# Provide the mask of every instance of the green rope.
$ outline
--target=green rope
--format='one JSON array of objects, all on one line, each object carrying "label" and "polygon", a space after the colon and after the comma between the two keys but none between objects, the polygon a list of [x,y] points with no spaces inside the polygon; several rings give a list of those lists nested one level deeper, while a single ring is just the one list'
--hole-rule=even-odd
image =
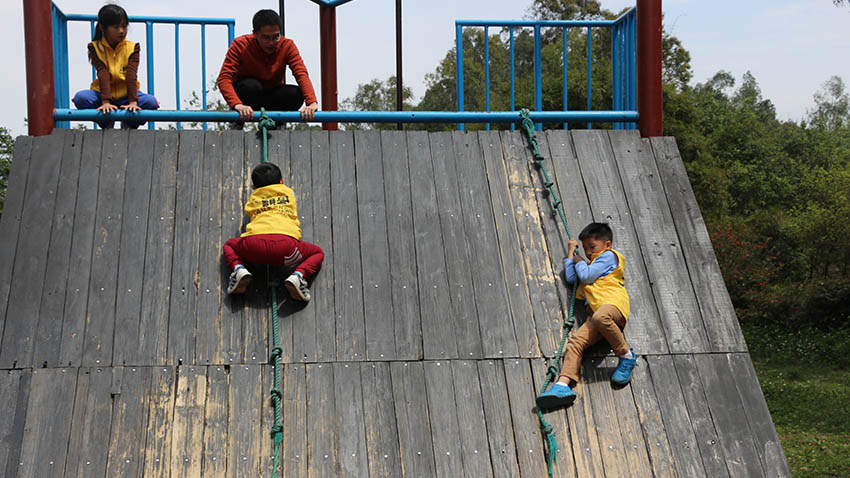
[{"label": "green rope", "polygon": [[[542,173],[545,189],[544,193],[550,197],[554,209],[560,218],[568,239],[572,238],[560,200],[554,188],[554,183],[550,178],[544,163],[544,157],[540,152],[535,130],[535,126],[530,117],[529,110],[523,108],[521,112],[522,122],[522,129],[526,134],[530,148],[533,154],[535,168]],[[557,366],[560,362],[568,335],[575,323],[574,306],[576,291],[575,282],[570,289],[570,296],[568,302],[568,313],[563,325],[563,332],[558,351],[553,362],[547,369],[546,377],[539,393],[545,392],[550,384],[555,381],[559,373]],[[545,419],[539,407],[536,411],[544,437],[548,474],[549,478],[553,477],[553,466],[556,458],[556,454],[559,450],[553,428]]]},{"label": "green rope", "polygon": [[[273,365],[274,375],[274,386],[271,390],[271,401],[274,408],[274,423],[270,431],[270,435],[274,443],[272,478],[276,478],[280,463],[280,452],[283,432],[281,403],[282,397],[281,387],[280,360],[282,353],[282,349],[279,344],[278,311],[278,304],[276,294],[276,289],[280,285],[278,281],[271,279],[270,268],[267,265],[267,275],[271,292],[272,314],[272,347],[269,358],[269,363]],[[263,162],[268,162],[268,130],[275,127],[275,122],[265,114],[264,108],[262,108],[258,126],[262,131],[262,148]]]}]

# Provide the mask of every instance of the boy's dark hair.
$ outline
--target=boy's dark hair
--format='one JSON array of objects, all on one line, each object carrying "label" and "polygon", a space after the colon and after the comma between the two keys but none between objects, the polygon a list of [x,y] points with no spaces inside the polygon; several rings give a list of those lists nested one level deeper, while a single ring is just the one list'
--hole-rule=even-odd
[{"label": "boy's dark hair", "polygon": [[97,18],[98,19],[93,38],[93,41],[99,41],[103,35],[102,29],[111,26],[125,24],[129,23],[127,13],[121,6],[114,4],[106,4],[99,10]]},{"label": "boy's dark hair", "polygon": [[275,165],[271,163],[262,163],[254,168],[251,175],[252,183],[255,189],[275,184],[280,184],[282,179],[282,174],[280,169]]},{"label": "boy's dark hair", "polygon": [[253,31],[257,32],[264,26],[274,26],[281,27],[281,19],[276,11],[269,9],[263,9],[256,12],[252,19]]},{"label": "boy's dark hair", "polygon": [[601,223],[595,222],[587,225],[579,234],[579,240],[584,240],[589,238],[593,238],[599,240],[603,240],[613,241],[613,233],[608,223]]}]

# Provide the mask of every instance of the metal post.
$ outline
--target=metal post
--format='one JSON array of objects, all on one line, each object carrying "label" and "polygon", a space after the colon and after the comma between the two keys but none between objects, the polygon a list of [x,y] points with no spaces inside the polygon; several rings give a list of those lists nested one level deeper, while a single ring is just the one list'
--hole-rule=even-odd
[{"label": "metal post", "polygon": [[[280,28],[280,33],[281,37],[285,37],[285,18],[284,14],[285,10],[285,0],[279,0],[279,6]],[[286,83],[286,68],[284,68],[283,73],[284,71],[283,82]]]},{"label": "metal post", "polygon": [[661,136],[663,131],[662,115],[662,0],[637,0],[637,80],[640,90],[638,97],[639,126],[642,137]]},{"label": "metal post", "polygon": [[[540,25],[538,24],[534,26],[534,70],[535,110],[539,112],[543,110],[542,105],[542,66],[541,43],[541,36]],[[536,130],[542,130],[542,123],[537,122],[536,125]]]},{"label": "metal post", "polygon": [[[490,72],[489,49],[489,31],[487,25],[484,28],[484,33],[485,65],[485,111],[490,112]],[[490,130],[490,123],[486,123],[485,126],[486,130]]]},{"label": "metal post", "polygon": [[51,9],[52,5],[50,0],[23,0],[25,43],[25,57],[27,84],[27,98],[28,132],[30,136],[40,136],[49,134],[54,128],[54,121],[53,117],[55,94],[53,63],[53,41]]},{"label": "metal post", "polygon": [[[331,7],[323,5],[320,8],[320,31],[321,63],[322,97],[322,109],[326,111],[337,111],[338,107],[337,102],[337,75],[335,17],[335,7]],[[328,130],[338,130],[338,123],[323,123],[323,129]]]},{"label": "metal post", "polygon": [[[397,111],[403,111],[403,105],[402,52],[402,0],[396,0],[396,83],[396,93]],[[403,123],[397,123],[397,130],[403,130]]]},{"label": "metal post", "polygon": [[[513,26],[509,26],[510,44],[510,110],[513,111],[515,110],[515,67],[514,44],[514,37]],[[511,126],[511,130],[515,130],[515,126],[512,122]]]},{"label": "metal post", "polygon": [[[457,111],[460,112],[464,111],[464,96],[463,61],[463,40],[462,25],[456,23],[456,80],[457,102]],[[464,123],[458,123],[458,130],[464,131]]]}]

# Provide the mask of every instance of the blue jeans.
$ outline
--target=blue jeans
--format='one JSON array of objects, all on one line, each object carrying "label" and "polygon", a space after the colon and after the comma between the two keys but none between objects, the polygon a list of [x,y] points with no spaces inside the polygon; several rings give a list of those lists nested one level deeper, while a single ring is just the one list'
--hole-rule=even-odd
[{"label": "blue jeans", "polygon": [[[91,89],[78,91],[72,100],[77,109],[95,109],[102,105],[101,96],[100,92]],[[155,110],[159,108],[159,102],[154,96],[138,91],[138,99],[137,104],[141,109]],[[113,120],[104,119],[95,121],[101,128],[110,128],[115,124]],[[128,97],[117,99],[112,99],[110,103],[119,107],[125,105],[129,104]],[[134,129],[145,123],[143,121],[125,121],[127,126]]]}]

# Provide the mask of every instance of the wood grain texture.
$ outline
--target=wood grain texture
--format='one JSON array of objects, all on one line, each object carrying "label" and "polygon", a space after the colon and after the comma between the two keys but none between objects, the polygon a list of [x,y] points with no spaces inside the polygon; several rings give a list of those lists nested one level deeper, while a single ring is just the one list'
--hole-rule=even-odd
[{"label": "wood grain texture", "polygon": [[423,363],[428,401],[428,415],[430,419],[431,437],[433,444],[436,469],[436,477],[455,477],[464,475],[463,456],[457,411],[453,386],[451,361],[429,361]]},{"label": "wood grain texture", "polygon": [[432,432],[428,418],[428,408],[425,375],[422,362],[391,362],[391,373],[395,411],[398,429],[401,467],[404,477],[436,476],[436,468],[432,438]]},{"label": "wood grain texture", "polygon": [[674,463],[674,458],[669,446],[667,433],[665,429],[655,389],[649,374],[646,359],[639,356],[638,363],[633,371],[632,379],[629,386],[631,389],[637,412],[651,464],[651,470],[655,477],[673,477],[678,476]]},{"label": "wood grain texture", "polygon": [[338,426],[335,402],[333,364],[307,364],[306,369],[307,399],[307,429],[308,459],[307,468],[309,477],[340,476],[338,449]]},{"label": "wood grain texture", "polygon": [[23,478],[62,475],[67,455],[74,398],[74,391],[77,379],[76,369],[70,368],[33,370],[29,400],[20,456],[20,467],[17,476]]},{"label": "wood grain texture", "polygon": [[206,366],[183,366],[178,369],[175,395],[173,405],[173,416],[171,424],[172,428],[171,432],[170,471],[170,476],[201,477],[202,472],[204,415],[207,387]]},{"label": "wood grain texture", "polygon": [[359,363],[337,363],[333,365],[336,422],[338,426],[338,453],[340,468],[339,476],[356,477],[361,477],[369,475],[366,436],[364,418],[364,407]]},{"label": "wood grain texture", "polygon": [[143,477],[143,457],[144,449],[137,444],[144,443],[149,407],[149,392],[152,373],[152,367],[128,367],[123,370],[120,394],[112,393],[113,399],[113,417],[108,446],[109,446],[106,476]]},{"label": "wood grain texture", "polygon": [[[221,214],[221,247],[226,240],[242,234],[244,199],[247,190],[245,166],[245,135],[238,131],[227,131],[222,133]],[[219,271],[219,283],[217,287],[221,291],[221,339],[220,350],[222,363],[229,364],[239,362],[244,348],[243,325],[243,311],[245,307],[245,300],[243,295],[230,295],[225,293],[231,271],[223,259]]]},{"label": "wood grain texture", "polygon": [[535,392],[529,361],[525,359],[506,359],[504,363],[506,383],[510,401],[510,410],[516,442],[516,452],[521,476],[545,476],[547,472],[545,457],[539,430],[538,419],[534,411],[536,391]]},{"label": "wood grain texture", "polygon": [[335,255],[333,228],[334,217],[331,182],[331,160],[329,142],[329,135],[327,131],[312,131],[310,137],[312,176],[314,178],[312,192],[313,202],[313,242],[323,248],[325,256],[321,272],[316,277],[311,285],[311,307],[315,309],[316,345],[314,352],[317,361],[329,361],[336,360],[337,350],[335,299],[338,282],[335,275]]},{"label": "wood grain texture", "polygon": [[460,441],[465,477],[493,477],[493,471],[488,450],[488,437],[481,389],[476,361],[470,360],[460,360],[451,362],[454,397],[460,436]]},{"label": "wood grain texture", "polygon": [[269,439],[268,430],[263,431],[261,420],[263,409],[267,404],[267,393],[263,390],[262,373],[262,366],[254,364],[232,366],[230,372],[230,379],[228,417],[228,476],[259,476],[265,464],[264,458],[260,452],[263,441]]},{"label": "wood grain texture", "polygon": [[283,469],[282,476],[289,478],[299,478],[307,475],[308,455],[308,439],[306,369],[304,364],[290,364],[285,366],[283,374],[283,398],[282,407],[284,430],[282,446],[281,459]]},{"label": "wood grain texture", "polygon": [[177,381],[175,368],[168,366],[161,366],[152,368],[150,395],[150,410],[147,420],[145,441],[143,446],[144,466],[143,477],[164,478],[170,477],[172,453],[172,435],[174,419],[174,408],[175,388]]},{"label": "wood grain texture", "polygon": [[488,437],[491,464],[493,469],[493,477],[512,477],[519,476],[519,467],[516,454],[516,442],[513,432],[513,423],[511,414],[507,412],[510,408],[504,365],[501,360],[479,360],[477,365]]},{"label": "wood grain texture", "polygon": [[[562,409],[544,412],[544,418],[553,428],[558,448],[555,461],[553,465],[553,470],[554,476],[565,477],[577,477],[575,461],[573,455],[573,447],[571,438],[570,423],[568,422],[566,410]],[[543,359],[529,360],[531,366],[535,392],[539,394],[546,376],[547,363]],[[543,433],[541,429],[541,438],[543,438]]]},{"label": "wood grain texture", "polygon": [[230,404],[229,399],[229,371],[223,366],[210,366],[207,370],[207,383],[206,400],[204,412],[204,425],[202,465],[202,476],[206,477],[223,478],[227,476],[228,466],[228,447],[229,425],[228,420]]},{"label": "wood grain texture", "polygon": [[390,364],[386,362],[360,363],[365,429],[368,459],[369,475],[374,477],[391,476],[402,476],[399,448],[399,438],[395,412]]},{"label": "wood grain texture", "polygon": [[700,309],[707,325],[706,332],[713,351],[734,351],[743,352],[747,350],[734,309],[725,286],[709,236],[675,140],[671,137],[661,137],[648,140],[652,150],[664,188],[664,194],[671,210],[676,230],[681,240],[689,274],[693,283]]},{"label": "wood grain texture", "polygon": [[111,429],[113,407],[110,392],[112,375],[109,368],[79,368],[74,399],[70,438],[67,443],[68,454],[65,469],[65,477],[105,476],[108,457],[108,449],[104,431]]}]

